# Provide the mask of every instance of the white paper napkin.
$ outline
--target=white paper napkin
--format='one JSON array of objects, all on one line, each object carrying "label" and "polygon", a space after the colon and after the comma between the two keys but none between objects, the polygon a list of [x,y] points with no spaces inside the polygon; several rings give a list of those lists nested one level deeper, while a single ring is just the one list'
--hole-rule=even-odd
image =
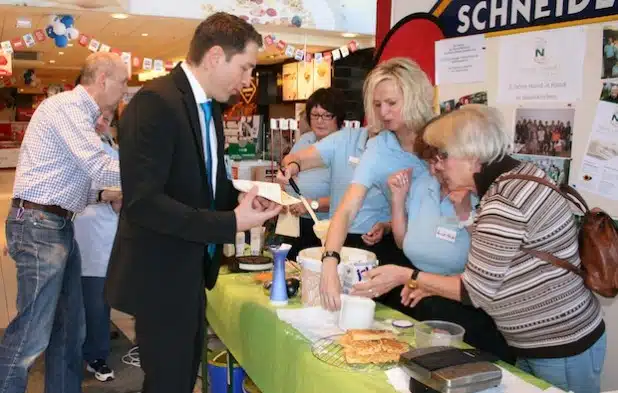
[{"label": "white paper napkin", "polygon": [[285,206],[301,203],[300,199],[290,196],[289,194],[282,190],[280,185],[276,183],[256,181],[238,179],[234,179],[233,184],[236,189],[242,192],[247,192],[256,185],[258,188],[258,195],[269,200]]}]

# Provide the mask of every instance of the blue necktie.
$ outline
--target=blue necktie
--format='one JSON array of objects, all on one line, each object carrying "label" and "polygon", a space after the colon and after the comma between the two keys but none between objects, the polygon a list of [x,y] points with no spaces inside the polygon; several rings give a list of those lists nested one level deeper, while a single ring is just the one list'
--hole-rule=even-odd
[{"label": "blue necktie", "polygon": [[[203,135],[204,154],[206,161],[206,168],[208,187],[211,199],[210,210],[215,210],[215,198],[214,189],[212,185],[213,177],[213,155],[210,140],[210,123],[212,118],[211,101],[205,102],[200,104],[200,105],[204,113],[205,121],[205,129]],[[208,251],[210,258],[213,258],[216,248],[216,244],[208,244]]]}]

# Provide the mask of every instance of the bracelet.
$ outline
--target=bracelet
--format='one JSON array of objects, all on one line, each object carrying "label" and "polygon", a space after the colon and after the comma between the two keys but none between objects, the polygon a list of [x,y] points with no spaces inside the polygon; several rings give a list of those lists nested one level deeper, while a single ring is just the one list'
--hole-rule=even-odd
[{"label": "bracelet", "polygon": [[339,265],[341,261],[341,257],[339,253],[334,251],[325,251],[322,256],[322,261],[327,258],[333,258],[337,260],[337,264]]},{"label": "bracelet", "polygon": [[298,169],[298,172],[301,172],[301,166],[299,162],[296,161],[292,161],[286,165],[290,166],[289,165],[293,164],[297,165]]}]

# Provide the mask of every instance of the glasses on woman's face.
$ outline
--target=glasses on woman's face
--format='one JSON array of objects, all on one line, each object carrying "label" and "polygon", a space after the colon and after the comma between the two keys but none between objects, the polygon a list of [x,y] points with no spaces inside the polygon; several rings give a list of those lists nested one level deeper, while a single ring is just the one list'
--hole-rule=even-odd
[{"label": "glasses on woman's face", "polygon": [[334,119],[334,115],[330,113],[326,112],[325,112],[321,114],[317,113],[312,113],[310,114],[311,120],[312,120],[316,121],[321,119],[325,121],[330,121]]}]

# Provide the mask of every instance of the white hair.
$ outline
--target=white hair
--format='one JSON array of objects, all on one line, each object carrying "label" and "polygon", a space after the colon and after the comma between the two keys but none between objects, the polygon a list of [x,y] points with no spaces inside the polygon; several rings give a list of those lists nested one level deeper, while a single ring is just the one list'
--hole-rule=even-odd
[{"label": "white hair", "polygon": [[476,158],[482,163],[490,163],[500,159],[510,152],[511,144],[511,138],[505,127],[501,113],[495,108],[477,104],[469,104],[436,119],[427,126],[423,134],[423,138],[426,143],[453,157]]}]

